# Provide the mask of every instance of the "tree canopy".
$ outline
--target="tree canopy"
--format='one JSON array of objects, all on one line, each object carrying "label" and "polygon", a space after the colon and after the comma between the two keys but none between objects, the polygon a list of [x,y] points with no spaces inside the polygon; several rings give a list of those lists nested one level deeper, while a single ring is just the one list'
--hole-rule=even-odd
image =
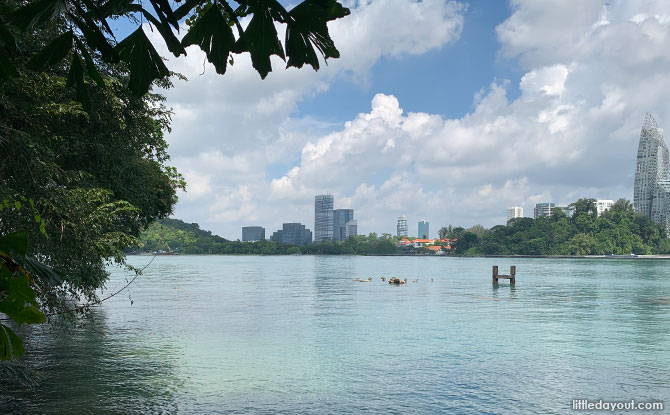
[{"label": "tree canopy", "polygon": [[[125,68],[128,74],[126,83],[133,95],[140,96],[148,92],[153,83],[170,75],[170,71],[140,25],[144,21],[161,36],[170,52],[176,57],[187,54],[186,46],[196,45],[202,49],[219,74],[224,74],[233,54],[249,53],[253,66],[263,79],[272,69],[270,57],[274,55],[286,61],[286,66],[300,68],[307,64],[318,70],[320,65],[317,50],[324,60],[339,57],[339,52],[329,34],[327,22],[349,15],[349,10],[334,0],[306,0],[287,11],[277,0],[239,0],[234,3],[226,0],[186,0],[175,3],[168,0],[39,0],[31,1],[3,0],[0,4],[0,82],[19,76],[27,71],[41,72],[54,71],[66,76],[66,86],[75,90],[75,97],[87,110],[91,104],[90,89],[86,84],[91,81],[101,88],[105,86],[104,78],[111,66]],[[111,26],[118,18],[136,24],[138,28],[122,39],[118,40]],[[286,32],[283,45],[279,39],[276,24],[286,25]],[[181,41],[178,36],[185,30]]]}]

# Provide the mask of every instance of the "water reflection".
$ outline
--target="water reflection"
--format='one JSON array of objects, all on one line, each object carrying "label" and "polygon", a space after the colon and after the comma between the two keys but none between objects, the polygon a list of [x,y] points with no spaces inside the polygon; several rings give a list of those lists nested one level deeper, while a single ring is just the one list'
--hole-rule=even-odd
[{"label": "water reflection", "polygon": [[180,388],[181,382],[174,374],[171,358],[176,352],[168,345],[158,348],[135,340],[131,334],[110,326],[103,310],[95,309],[75,327],[56,321],[54,325],[33,327],[27,335],[26,344],[28,352],[21,368],[30,376],[30,382],[20,382],[15,378],[3,378],[1,388],[0,413],[35,414],[92,413],[173,413],[177,411],[175,392]]}]

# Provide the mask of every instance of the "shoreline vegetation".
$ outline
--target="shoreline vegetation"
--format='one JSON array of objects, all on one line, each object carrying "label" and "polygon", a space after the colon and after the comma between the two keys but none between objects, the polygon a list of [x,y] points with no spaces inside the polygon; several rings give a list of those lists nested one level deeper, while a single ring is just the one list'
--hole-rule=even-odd
[{"label": "shoreline vegetation", "polygon": [[557,209],[549,216],[536,219],[528,218],[518,218],[510,220],[507,225],[499,225],[487,229],[479,224],[467,229],[449,226],[439,229],[439,238],[432,243],[443,247],[438,254],[428,248],[428,243],[419,247],[399,244],[400,238],[389,234],[375,234],[353,236],[343,241],[324,241],[303,246],[295,246],[267,240],[252,242],[231,241],[201,229],[197,223],[189,224],[177,219],[165,219],[154,222],[141,235],[136,246],[125,251],[128,255],[147,254],[207,254],[230,255],[326,255],[435,256],[525,258],[640,259],[670,259],[670,242],[663,227],[652,222],[649,218],[634,212],[631,202],[620,198],[611,209],[598,216],[593,199],[581,199],[570,205],[572,216],[566,216],[564,212]]}]

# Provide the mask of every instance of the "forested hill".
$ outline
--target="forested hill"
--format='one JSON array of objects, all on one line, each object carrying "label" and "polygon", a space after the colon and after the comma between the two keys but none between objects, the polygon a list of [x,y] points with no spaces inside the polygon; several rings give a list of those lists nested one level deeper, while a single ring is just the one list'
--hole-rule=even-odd
[{"label": "forested hill", "polygon": [[130,253],[154,252],[159,251],[172,251],[176,253],[191,254],[247,254],[280,255],[301,253],[301,248],[266,240],[255,242],[229,241],[208,231],[200,229],[197,223],[187,223],[177,219],[163,219],[155,222],[145,231],[140,235],[138,247]]},{"label": "forested hill", "polygon": [[141,234],[139,240],[139,250],[143,252],[170,251],[195,254],[198,253],[213,253],[222,251],[229,241],[217,235],[212,234],[211,231],[202,230],[197,223],[186,223],[178,219],[164,219],[156,221],[150,225],[148,229]]}]

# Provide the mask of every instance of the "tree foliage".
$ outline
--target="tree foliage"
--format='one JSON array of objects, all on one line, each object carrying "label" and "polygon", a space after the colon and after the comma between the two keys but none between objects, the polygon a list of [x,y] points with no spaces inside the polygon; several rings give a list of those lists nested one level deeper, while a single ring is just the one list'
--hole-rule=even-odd
[{"label": "tree foliage", "polygon": [[[176,57],[187,54],[186,46],[196,45],[202,49],[219,74],[224,74],[233,54],[250,53],[253,66],[263,79],[272,69],[270,57],[275,55],[286,61],[286,66],[300,68],[307,64],[318,70],[319,64],[318,53],[325,60],[339,57],[339,53],[330,37],[327,26],[328,22],[348,15],[350,11],[335,0],[306,0],[287,11],[277,0],[237,0],[238,7],[226,0],[185,0],[176,4],[166,0],[35,0],[31,1],[5,0],[0,4],[0,82],[19,76],[27,71],[56,71],[67,78],[66,86],[75,90],[74,97],[88,110],[91,104],[87,83],[91,81],[104,88],[104,74],[108,72],[110,66],[119,66],[128,70],[127,85],[135,97],[147,93],[153,83],[168,76],[170,71],[139,23],[144,20],[161,36],[170,52]],[[117,39],[110,25],[111,20],[123,19],[138,24],[138,28],[123,39]],[[286,25],[286,33],[283,46],[278,36],[276,24]],[[185,35],[179,41],[178,34],[186,29]],[[40,37],[40,42],[30,41],[36,36]],[[245,28],[241,20],[249,20]]]},{"label": "tree foliage", "polygon": [[495,226],[480,235],[467,231],[460,235],[454,247],[457,254],[513,255],[592,255],[615,254],[650,254],[670,252],[670,244],[664,228],[653,223],[649,218],[634,212],[632,205],[627,199],[619,199],[612,207],[601,215],[597,216],[594,199],[581,199],[570,205],[575,210],[571,217],[567,217],[563,212],[557,209],[553,211],[551,216],[537,219],[525,218],[516,218],[509,221],[507,226]]},{"label": "tree foliage", "polygon": [[162,104],[162,97],[150,94],[135,98],[121,82],[108,77],[106,89],[92,89],[92,107],[86,113],[69,95],[64,87],[67,80],[57,75],[36,74],[23,76],[0,85],[0,152],[7,155],[0,164],[0,199],[32,200],[36,213],[10,204],[0,211],[0,234],[30,230],[29,254],[39,259],[62,276],[63,283],[55,288],[39,278],[34,279],[42,305],[49,309],[63,306],[69,297],[95,299],[95,291],[107,280],[106,265],[123,263],[123,249],[134,243],[141,230],[154,220],[169,215],[176,201],[176,189],[185,185],[175,169],[165,165],[168,159],[163,133],[168,128],[170,113]]}]

